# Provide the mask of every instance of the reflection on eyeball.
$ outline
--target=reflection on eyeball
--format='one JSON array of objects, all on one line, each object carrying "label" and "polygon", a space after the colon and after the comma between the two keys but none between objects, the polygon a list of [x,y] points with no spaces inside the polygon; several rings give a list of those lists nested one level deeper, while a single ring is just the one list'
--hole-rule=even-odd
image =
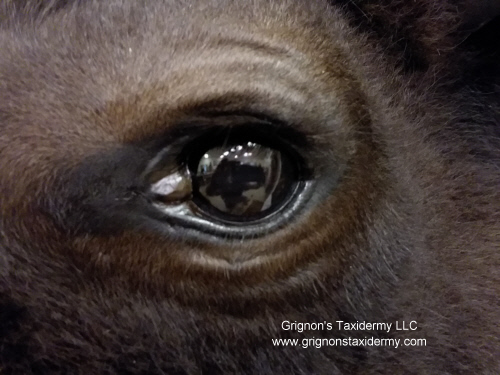
[{"label": "reflection on eyeball", "polygon": [[197,170],[196,183],[199,193],[214,207],[223,212],[235,215],[254,215],[269,209],[282,194],[282,190],[289,186],[291,177],[282,168],[282,157],[280,152],[248,141],[248,144],[217,147],[207,151],[200,160]]}]

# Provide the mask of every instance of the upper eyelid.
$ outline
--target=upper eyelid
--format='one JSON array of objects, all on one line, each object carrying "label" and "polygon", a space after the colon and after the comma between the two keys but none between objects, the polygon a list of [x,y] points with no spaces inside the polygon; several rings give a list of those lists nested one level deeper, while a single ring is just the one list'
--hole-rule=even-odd
[{"label": "upper eyelid", "polygon": [[165,130],[153,136],[149,136],[145,139],[135,141],[130,143],[157,153],[164,152],[168,149],[174,153],[179,151],[179,147],[182,147],[192,141],[212,131],[215,136],[219,130],[222,136],[229,128],[237,132],[243,129],[253,128],[261,135],[268,134],[270,139],[279,133],[287,139],[293,139],[293,143],[300,148],[307,149],[307,144],[308,134],[304,134],[293,125],[289,124],[283,120],[278,118],[272,114],[250,111],[245,109],[225,111],[224,110],[212,111],[205,110],[201,111],[193,109],[190,114],[172,122],[172,124],[165,126]]},{"label": "upper eyelid", "polygon": [[[280,122],[272,122],[266,117],[261,117],[264,121],[249,115],[245,116],[237,116],[232,113],[230,115],[207,118],[203,117],[196,117],[179,123],[164,136],[154,141],[156,153],[146,169],[145,174],[151,172],[158,163],[162,160],[179,165],[183,164],[183,159],[191,152],[190,148],[196,143],[196,147],[205,147],[205,143],[198,143],[205,140],[208,146],[222,145],[225,138],[237,139],[243,141],[252,140],[270,147],[281,149],[286,148],[290,152],[307,154],[307,142],[302,134],[293,134],[293,129],[284,125]],[[267,126],[270,128],[264,130],[261,126]]]}]

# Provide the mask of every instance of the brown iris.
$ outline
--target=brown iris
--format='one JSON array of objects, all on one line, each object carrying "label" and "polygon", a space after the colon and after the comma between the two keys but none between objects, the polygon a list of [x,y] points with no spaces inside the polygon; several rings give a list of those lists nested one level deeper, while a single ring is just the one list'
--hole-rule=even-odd
[{"label": "brown iris", "polygon": [[210,205],[217,210],[230,215],[250,217],[258,215],[273,208],[282,201],[285,191],[292,182],[292,178],[287,161],[279,151],[251,142],[228,146],[214,147],[206,152],[199,161],[194,181],[198,194]]},{"label": "brown iris", "polygon": [[191,171],[187,168],[182,168],[170,173],[161,172],[151,179],[155,181],[151,186],[151,191],[156,194],[158,200],[170,205],[180,203],[190,199],[197,205],[201,212],[216,218],[232,221],[247,221],[265,217],[277,211],[290,195],[294,188],[296,179],[293,166],[287,156],[275,149],[252,142],[240,142],[229,145],[216,146],[197,157],[197,161],[193,160]]}]

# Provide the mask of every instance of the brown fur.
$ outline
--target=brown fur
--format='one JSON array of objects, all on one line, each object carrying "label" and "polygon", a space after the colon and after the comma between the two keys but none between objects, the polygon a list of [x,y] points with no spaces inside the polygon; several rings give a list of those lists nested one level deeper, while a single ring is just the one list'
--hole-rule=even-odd
[{"label": "brown fur", "polygon": [[[500,372],[500,271],[500,179],[498,53],[477,30],[488,18],[473,20],[464,16],[468,4],[426,1],[242,1],[220,0],[186,1],[3,1],[0,11],[0,374],[495,374]],[[277,118],[300,135],[302,155],[312,167],[317,189],[305,207],[283,227],[259,237],[241,240],[211,236],[161,222],[140,209],[146,203],[131,192],[142,183],[139,177],[155,154],[153,144],[174,142],[178,130],[196,131],[199,121],[210,127],[224,113],[232,113],[232,121],[241,121],[241,111]],[[309,348],[272,346],[272,338],[368,337],[426,338],[427,347],[337,347]],[[303,322],[368,321],[372,322],[419,321],[417,332],[289,332],[281,329],[282,320]],[[341,172],[339,182],[331,177]]]}]

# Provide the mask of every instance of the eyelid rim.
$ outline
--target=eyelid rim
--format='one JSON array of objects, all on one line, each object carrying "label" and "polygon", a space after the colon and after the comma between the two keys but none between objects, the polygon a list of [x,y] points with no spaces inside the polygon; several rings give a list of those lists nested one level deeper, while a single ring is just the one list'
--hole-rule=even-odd
[{"label": "eyelid rim", "polygon": [[[261,144],[266,147],[275,148],[286,155],[296,170],[294,172],[296,180],[290,192],[278,208],[261,218],[237,221],[228,220],[205,213],[193,200],[172,205],[153,200],[152,204],[160,214],[159,220],[170,224],[175,227],[182,226],[188,230],[196,230],[202,236],[232,238],[254,238],[263,236],[280,228],[288,223],[297,212],[304,206],[311,196],[315,182],[311,177],[313,173],[305,160],[299,154],[301,147],[286,139],[281,139],[282,134],[292,132],[291,128],[278,122],[269,122],[267,116],[263,119],[258,119],[245,112],[245,116],[241,117],[234,114],[211,117],[208,122],[214,124],[209,126],[203,117],[189,120],[187,127],[181,127],[177,132],[180,136],[180,140],[174,145],[170,144],[158,152],[157,156],[152,160],[146,171],[145,176],[153,171],[156,165],[166,158],[177,161],[177,168],[184,168],[191,163],[194,157],[193,148],[197,149],[195,154],[201,157],[207,150],[224,142],[219,141],[211,142],[210,146],[200,147],[198,146],[215,134],[234,131],[238,134],[229,135],[233,142],[237,139],[243,139]],[[260,129],[256,132],[255,127],[261,127],[266,125],[274,133],[271,137]],[[238,118],[240,125],[234,125],[234,116]],[[169,152],[174,152],[181,150],[177,156],[169,155]],[[230,125],[226,126],[219,124],[228,121]],[[173,139],[173,135],[169,135],[169,140]]]},{"label": "eyelid rim", "polygon": [[[291,195],[287,202],[284,203],[281,208],[263,218],[254,221],[238,223],[232,222],[228,223],[221,220],[212,220],[204,215],[199,213],[199,209],[196,204],[190,201],[174,206],[169,206],[159,202],[153,202],[153,206],[159,211],[160,215],[159,220],[171,224],[164,229],[169,231],[180,225],[184,227],[188,232],[196,230],[196,237],[201,237],[207,239],[219,238],[230,239],[238,239],[242,240],[250,238],[255,239],[271,233],[281,228],[291,221],[294,215],[301,211],[304,208],[311,197],[316,184],[315,181],[300,181]],[[272,220],[279,215],[279,221]]]}]

